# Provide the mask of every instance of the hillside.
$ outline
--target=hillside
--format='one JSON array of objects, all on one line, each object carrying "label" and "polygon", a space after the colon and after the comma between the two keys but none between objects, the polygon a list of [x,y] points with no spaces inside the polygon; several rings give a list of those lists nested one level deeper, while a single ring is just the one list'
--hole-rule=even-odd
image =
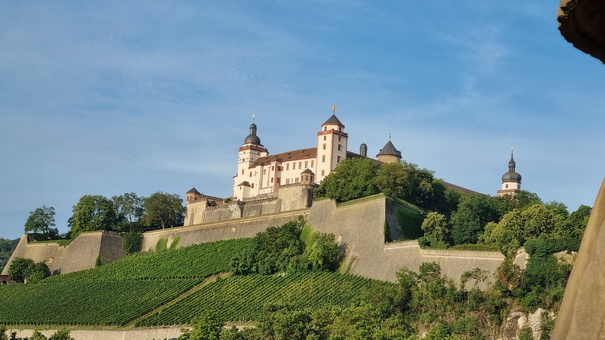
[{"label": "hillside", "polygon": [[262,275],[230,276],[226,274],[217,279],[214,275],[228,271],[230,260],[237,251],[251,246],[251,238],[207,243],[178,249],[140,253],[112,263],[84,271],[50,277],[37,284],[20,284],[0,286],[0,323],[13,326],[65,325],[70,326],[127,326],[135,322],[137,326],[158,326],[178,324],[188,324],[193,317],[205,312],[220,311],[220,316],[229,321],[253,321],[258,319],[266,303],[282,303],[302,308],[311,307],[318,308],[329,305],[346,306],[359,301],[358,292],[366,287],[392,285],[388,283],[347,275],[332,273],[302,273],[283,275]]}]

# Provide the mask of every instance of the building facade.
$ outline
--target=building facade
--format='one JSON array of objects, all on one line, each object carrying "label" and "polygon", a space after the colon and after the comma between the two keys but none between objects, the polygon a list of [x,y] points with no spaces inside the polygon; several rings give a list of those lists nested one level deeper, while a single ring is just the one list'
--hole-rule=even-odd
[{"label": "building facade", "polygon": [[[316,145],[310,148],[296,150],[270,155],[267,149],[262,145],[257,133],[257,124],[251,124],[249,132],[238,152],[238,164],[233,186],[233,198],[241,201],[252,198],[277,192],[280,187],[299,184],[317,185],[327,176],[346,158],[367,157],[367,145],[361,144],[359,153],[348,151],[348,135],[345,131],[345,125],[333,114],[321,126],[321,130],[317,132]],[[389,140],[377,156],[379,162],[401,162],[401,154]]]}]

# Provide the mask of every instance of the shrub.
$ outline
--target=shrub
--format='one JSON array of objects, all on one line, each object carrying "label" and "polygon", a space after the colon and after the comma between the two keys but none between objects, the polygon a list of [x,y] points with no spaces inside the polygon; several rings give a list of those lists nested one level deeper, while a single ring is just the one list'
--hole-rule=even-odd
[{"label": "shrub", "polygon": [[123,249],[125,254],[129,255],[138,252],[140,249],[142,237],[142,233],[126,233],[123,237],[122,243]]}]

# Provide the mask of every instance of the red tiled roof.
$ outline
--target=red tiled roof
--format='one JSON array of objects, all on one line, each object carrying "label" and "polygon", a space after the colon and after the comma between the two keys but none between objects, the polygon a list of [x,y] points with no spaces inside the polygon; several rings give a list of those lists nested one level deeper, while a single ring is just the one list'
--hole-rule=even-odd
[{"label": "red tiled roof", "polygon": [[315,159],[317,156],[317,148],[313,147],[315,148],[310,148],[291,151],[278,154],[270,155],[258,159],[253,163],[252,167],[269,164],[276,161],[280,162],[284,162],[300,160],[307,159]]},{"label": "red tiled roof", "polygon": [[454,184],[443,181],[442,181],[445,186],[450,188],[453,189],[459,190],[466,194],[474,194],[478,193],[478,192],[462,187],[459,186]]}]

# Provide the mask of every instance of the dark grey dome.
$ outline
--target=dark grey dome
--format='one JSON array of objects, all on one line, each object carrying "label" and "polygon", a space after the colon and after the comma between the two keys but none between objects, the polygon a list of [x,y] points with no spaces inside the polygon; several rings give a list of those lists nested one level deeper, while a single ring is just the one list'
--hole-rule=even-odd
[{"label": "dark grey dome", "polygon": [[250,134],[245,138],[244,143],[245,144],[254,144],[261,145],[261,142],[260,138],[256,135],[256,131],[257,129],[256,124],[252,123],[250,126]]},{"label": "dark grey dome", "polygon": [[513,156],[513,152],[511,152],[511,157],[508,164],[509,171],[502,176],[502,183],[511,182],[521,183],[522,177],[520,174],[515,171],[516,169],[516,163],[514,160]]},{"label": "dark grey dome", "polygon": [[503,183],[508,182],[515,182],[520,183],[522,179],[522,177],[519,173],[512,171],[514,172],[509,172],[505,173],[502,177],[502,181]]}]

